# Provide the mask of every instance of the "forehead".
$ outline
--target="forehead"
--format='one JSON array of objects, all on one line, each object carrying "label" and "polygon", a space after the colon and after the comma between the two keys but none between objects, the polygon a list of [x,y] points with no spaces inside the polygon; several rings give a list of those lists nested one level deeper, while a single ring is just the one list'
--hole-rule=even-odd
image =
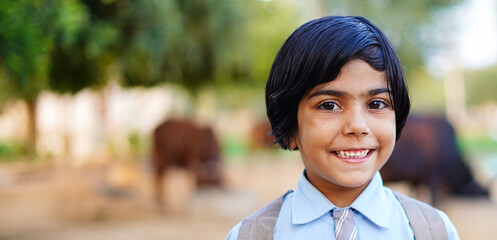
[{"label": "forehead", "polygon": [[325,89],[331,89],[349,92],[353,93],[356,92],[362,92],[380,88],[388,88],[387,80],[385,71],[379,71],[373,68],[366,62],[362,60],[354,60],[349,62],[343,66],[339,75],[336,79],[323,83],[319,84],[310,90],[308,94]]}]

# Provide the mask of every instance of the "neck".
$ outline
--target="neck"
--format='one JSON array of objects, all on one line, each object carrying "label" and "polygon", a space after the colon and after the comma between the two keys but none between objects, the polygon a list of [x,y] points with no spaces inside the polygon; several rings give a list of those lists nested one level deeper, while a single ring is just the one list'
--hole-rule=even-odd
[{"label": "neck", "polygon": [[350,206],[361,193],[366,188],[367,184],[364,185],[356,188],[343,188],[326,189],[320,190],[326,198],[336,206],[340,208],[342,208]]},{"label": "neck", "polygon": [[334,184],[329,182],[325,180],[318,179],[314,179],[306,174],[306,176],[310,183],[314,185],[326,198],[336,206],[340,208],[343,208],[351,205],[355,200],[363,191],[369,184],[370,180],[364,184],[360,186],[354,187],[347,187]]}]

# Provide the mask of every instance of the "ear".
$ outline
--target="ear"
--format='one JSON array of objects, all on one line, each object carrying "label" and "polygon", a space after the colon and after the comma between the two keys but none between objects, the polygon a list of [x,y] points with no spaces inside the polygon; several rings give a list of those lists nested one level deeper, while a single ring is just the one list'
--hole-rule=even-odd
[{"label": "ear", "polygon": [[294,150],[298,150],[298,146],[297,141],[296,133],[292,134],[289,138],[289,149]]}]

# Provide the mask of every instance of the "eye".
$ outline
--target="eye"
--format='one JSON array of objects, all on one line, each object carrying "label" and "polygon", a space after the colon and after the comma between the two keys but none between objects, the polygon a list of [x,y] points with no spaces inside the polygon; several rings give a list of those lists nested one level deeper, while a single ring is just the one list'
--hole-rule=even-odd
[{"label": "eye", "polygon": [[380,100],[374,100],[370,102],[367,107],[370,109],[379,110],[390,106],[384,101]]},{"label": "eye", "polygon": [[334,102],[330,101],[326,101],[328,102],[325,102],[319,105],[318,108],[324,110],[329,111],[333,111],[338,109],[338,105]]}]

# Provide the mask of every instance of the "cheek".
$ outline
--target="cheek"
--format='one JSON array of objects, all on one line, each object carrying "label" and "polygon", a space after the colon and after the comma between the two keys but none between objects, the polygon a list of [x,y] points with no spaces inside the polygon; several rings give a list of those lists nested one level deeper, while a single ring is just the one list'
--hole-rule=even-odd
[{"label": "cheek", "polygon": [[379,129],[381,129],[380,136],[381,134],[381,139],[386,148],[391,148],[393,151],[394,144],[395,146],[396,134],[396,127],[395,116],[393,116],[393,117],[389,119],[385,119],[385,120],[380,122],[380,124],[381,124]]},{"label": "cheek", "polygon": [[324,123],[318,121],[318,118],[311,116],[313,115],[307,114],[303,114],[298,117],[298,130],[295,132],[298,132],[298,137],[301,141],[302,144],[309,144],[322,138],[326,136],[325,130],[326,130],[325,124],[322,124]]},{"label": "cheek", "polygon": [[379,141],[380,141],[385,145],[393,145],[395,142],[396,132],[396,128],[395,115],[393,114],[387,114],[389,115],[379,116],[381,117],[372,118],[372,121],[370,127],[373,131],[377,137]]}]

